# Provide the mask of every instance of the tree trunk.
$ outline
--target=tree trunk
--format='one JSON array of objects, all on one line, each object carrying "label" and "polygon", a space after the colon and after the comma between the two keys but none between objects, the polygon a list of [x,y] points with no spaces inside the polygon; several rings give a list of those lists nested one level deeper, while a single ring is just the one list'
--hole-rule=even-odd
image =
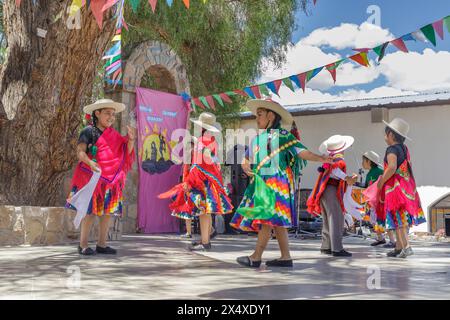
[{"label": "tree trunk", "polygon": [[[59,199],[64,176],[77,161],[75,152],[78,130],[82,119],[81,114],[82,106],[90,95],[97,68],[105,51],[109,45],[114,32],[115,22],[110,10],[106,13],[103,29],[99,28],[90,10],[86,8],[81,9],[81,29],[70,29],[67,24],[68,16],[67,10],[72,1],[62,0],[40,0],[34,5],[32,0],[23,0],[19,9],[15,4],[15,0],[6,0],[4,6],[4,23],[8,44],[7,57],[2,67],[0,77],[0,204],[48,206],[61,206]],[[45,38],[37,36],[37,28],[48,30]],[[61,19],[54,20],[62,12]]]}]

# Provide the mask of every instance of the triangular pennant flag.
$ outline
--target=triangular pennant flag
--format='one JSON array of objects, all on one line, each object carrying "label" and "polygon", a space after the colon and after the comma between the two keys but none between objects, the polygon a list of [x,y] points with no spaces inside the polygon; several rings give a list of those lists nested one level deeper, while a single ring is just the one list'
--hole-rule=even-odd
[{"label": "triangular pennant flag", "polygon": [[255,99],[256,98],[253,92],[250,87],[246,87],[245,89],[244,87],[244,92],[248,95],[246,96],[253,98],[251,99]]},{"label": "triangular pennant flag", "polygon": [[171,7],[173,3],[173,0],[166,0],[167,3],[169,7]]},{"label": "triangular pennant flag", "polygon": [[219,95],[223,101],[224,101],[228,103],[232,103],[232,101],[229,96],[225,93],[220,93]]},{"label": "triangular pennant flag", "polygon": [[439,36],[442,39],[440,40],[444,40],[443,24],[444,20],[442,19],[441,19],[437,21],[433,23],[432,22],[432,27],[433,25],[435,31]]},{"label": "triangular pennant flag", "polygon": [[385,52],[386,49],[389,43],[390,42],[386,42],[381,45],[377,46],[378,47],[373,48],[373,50],[378,56],[378,62],[379,62],[384,58]]},{"label": "triangular pennant flag", "polygon": [[405,35],[400,38],[404,41],[416,41],[416,39],[411,35],[413,34],[409,33]]},{"label": "triangular pennant flag", "polygon": [[362,52],[355,55],[349,57],[349,58],[358,63],[364,66],[369,66],[369,64],[367,56],[367,52]]},{"label": "triangular pennant flag", "polygon": [[218,94],[214,94],[213,96],[217,101],[220,105],[222,107],[224,107],[224,104],[221,98]]},{"label": "triangular pennant flag", "polygon": [[261,84],[260,86],[259,84],[259,90],[261,94],[267,97],[270,96],[270,93],[265,84]]},{"label": "triangular pennant flag", "polygon": [[336,70],[337,68],[336,63],[332,63],[330,64],[329,64],[325,66],[326,68],[330,73],[333,79],[334,83],[336,82]]},{"label": "triangular pennant flag", "polygon": [[289,77],[287,78],[282,79],[283,84],[287,86],[290,90],[294,92],[295,90],[291,81]]},{"label": "triangular pennant flag", "polygon": [[187,9],[188,8],[189,10],[190,5],[190,1],[188,0],[183,0],[183,2]]},{"label": "triangular pennant flag", "polygon": [[82,5],[82,0],[73,0],[73,1],[70,7],[69,16],[72,17],[80,10],[83,4]]},{"label": "triangular pennant flag", "polygon": [[193,100],[194,104],[202,108],[203,109],[205,109],[205,107],[201,102],[199,99],[200,98],[194,98]]},{"label": "triangular pennant flag", "polygon": [[300,87],[302,88],[303,92],[305,92],[306,82],[307,73],[305,72],[300,74],[299,73],[298,78],[300,82]]},{"label": "triangular pennant flag", "polygon": [[208,102],[204,96],[200,96],[202,97],[199,97],[199,99],[203,105],[207,108],[211,108],[210,107],[208,103]]},{"label": "triangular pennant flag", "polygon": [[20,6],[21,2],[21,0],[16,0],[16,6]]},{"label": "triangular pennant flag", "polygon": [[250,88],[252,91],[254,95],[257,99],[261,99],[261,95],[259,90],[259,86],[257,85],[251,87]]},{"label": "triangular pennant flag", "polygon": [[302,88],[302,84],[301,84],[300,80],[297,75],[293,75],[289,77],[290,80],[295,83],[298,88]]},{"label": "triangular pennant flag", "polygon": [[399,39],[392,40],[391,43],[396,47],[403,52],[408,52],[408,50],[402,38],[397,38]]},{"label": "triangular pennant flag", "polygon": [[307,76],[306,80],[309,81],[315,77],[318,73],[320,73],[323,68],[323,67],[324,66],[320,67],[314,69],[307,72]]},{"label": "triangular pennant flag", "polygon": [[132,9],[136,14],[140,1],[141,0],[130,0],[131,2]]},{"label": "triangular pennant flag", "polygon": [[363,52],[367,52],[371,49],[369,48],[355,48],[351,50],[354,50],[352,51]]},{"label": "triangular pennant flag", "polygon": [[428,41],[424,35],[423,32],[419,30],[420,31],[417,31],[410,33],[412,37],[413,37],[415,41],[416,40],[423,42],[428,42]]},{"label": "triangular pennant flag", "polygon": [[100,28],[102,28],[103,20],[103,13],[102,9],[105,4],[107,0],[99,0],[95,1],[92,1],[92,3],[90,5],[92,12]]},{"label": "triangular pennant flag", "polygon": [[443,19],[447,28],[447,29],[450,34],[450,16],[447,16],[447,17]]},{"label": "triangular pennant flag", "polygon": [[120,0],[107,0],[107,1],[104,5],[102,9],[103,12],[110,8],[111,7],[119,1]]},{"label": "triangular pennant flag", "polygon": [[267,88],[269,88],[274,94],[278,95],[278,92],[282,82],[282,80],[277,80],[270,82],[266,83]]},{"label": "triangular pennant flag", "polygon": [[156,9],[157,1],[158,0],[148,0],[149,3],[153,12],[154,13]]},{"label": "triangular pennant flag", "polygon": [[427,39],[435,46],[436,46],[436,40],[435,33],[432,23],[421,28],[420,29]]},{"label": "triangular pennant flag", "polygon": [[207,96],[205,97],[210,107],[214,110],[215,110],[215,105],[213,97],[209,95],[210,96]]},{"label": "triangular pennant flag", "polygon": [[249,96],[242,90],[237,89],[237,90],[232,91],[234,92],[234,93],[242,96],[247,98]]}]

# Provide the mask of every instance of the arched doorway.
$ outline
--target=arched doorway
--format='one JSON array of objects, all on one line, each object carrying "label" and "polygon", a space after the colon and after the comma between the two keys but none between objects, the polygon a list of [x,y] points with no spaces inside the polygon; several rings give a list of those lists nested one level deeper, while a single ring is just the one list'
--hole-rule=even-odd
[{"label": "arched doorway", "polygon": [[444,229],[446,236],[450,238],[450,193],[448,193],[430,205],[430,219],[431,223],[430,230],[433,234],[437,232],[442,229]]},{"label": "arched doorway", "polygon": [[[126,134],[126,127],[134,117],[136,118],[135,110],[136,92],[136,87],[143,87],[165,92],[177,94],[185,93],[190,94],[189,82],[186,73],[186,69],[173,49],[166,44],[156,41],[147,41],[137,47],[126,62],[123,79],[123,89],[121,93],[121,100],[127,107],[128,112],[123,113],[120,123],[120,127],[122,134]],[[137,217],[138,171],[136,166],[134,166],[128,177],[127,184],[124,196],[124,212],[122,222],[122,232],[127,233],[136,232],[136,226]]]}]

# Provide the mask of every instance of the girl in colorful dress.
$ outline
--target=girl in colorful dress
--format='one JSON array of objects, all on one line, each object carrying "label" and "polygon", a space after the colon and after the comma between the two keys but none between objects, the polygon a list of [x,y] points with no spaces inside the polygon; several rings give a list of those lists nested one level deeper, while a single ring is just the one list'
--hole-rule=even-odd
[{"label": "girl in colorful dress", "polygon": [[293,267],[293,262],[289,250],[288,229],[296,226],[297,220],[295,204],[295,182],[299,175],[300,171],[306,164],[306,160],[322,162],[328,161],[328,158],[317,155],[309,151],[292,134],[281,127],[285,125],[292,126],[293,118],[291,114],[279,104],[271,100],[249,100],[247,106],[256,117],[257,126],[262,132],[253,140],[242,166],[247,175],[253,178],[246,190],[242,201],[230,223],[232,227],[245,231],[259,232],[255,251],[249,256],[238,257],[237,262],[241,265],[248,267],[257,268],[261,265],[262,255],[271,236],[271,230],[274,229],[281,253],[281,258],[265,262],[267,266],[286,267]]},{"label": "girl in colorful dress", "polygon": [[227,214],[232,212],[233,207],[224,186],[220,170],[220,165],[217,160],[218,154],[218,146],[212,133],[221,133],[217,128],[216,117],[210,113],[205,112],[200,115],[198,120],[190,120],[195,124],[202,128],[202,136],[198,139],[198,143],[194,151],[192,164],[189,169],[184,178],[184,182],[174,187],[170,190],[160,195],[159,198],[169,198],[173,197],[174,201],[169,206],[172,211],[172,215],[184,219],[192,219],[198,215],[200,222],[201,241],[192,243],[189,249],[193,251],[200,250],[211,250],[211,245],[210,241],[212,232],[212,214]]},{"label": "girl in colorful dress", "polygon": [[[93,192],[85,198],[89,203],[85,217],[81,220],[81,227],[80,244],[77,251],[83,255],[92,255],[96,253],[107,254],[116,254],[116,250],[106,245],[111,215],[121,216],[122,212],[123,198],[122,194],[125,186],[127,172],[131,169],[135,157],[134,150],[134,143],[136,136],[136,129],[128,126],[128,136],[123,137],[112,127],[117,113],[122,112],[125,108],[124,104],[115,102],[109,99],[103,99],[83,108],[85,113],[92,116],[93,125],[88,126],[81,131],[78,141],[77,152],[79,162],[75,170],[72,181],[70,194],[67,201],[67,207],[78,211],[82,205],[75,207],[71,204],[74,197],[79,198],[79,194],[87,192],[83,187],[89,183],[95,172],[102,172]],[[96,250],[89,248],[88,241],[90,230],[96,216],[100,217],[99,234]]]},{"label": "girl in colorful dress", "polygon": [[[363,169],[368,170],[365,181],[364,185],[356,184],[356,185],[362,188],[366,188],[377,182],[378,178],[383,174],[383,170],[380,166],[380,156],[373,151],[369,151],[364,153],[362,157],[362,165]],[[373,226],[376,222],[376,214],[374,208],[371,208],[367,203],[366,208],[366,219],[370,221]],[[371,243],[371,246],[377,246],[382,244],[386,244],[384,233],[376,232],[377,238],[375,242]],[[391,242],[383,247],[390,248],[395,247],[395,239],[392,231],[388,231],[387,233]]]},{"label": "girl in colorful dress", "polygon": [[353,185],[357,179],[357,175],[348,176],[346,172],[346,163],[344,159],[344,151],[353,144],[354,138],[350,136],[334,135],[322,143],[319,149],[320,153],[327,154],[332,157],[332,163],[324,164],[319,170],[319,175],[313,191],[307,201],[307,211],[314,215],[321,215],[323,220],[321,253],[335,256],[336,257],[352,257],[351,253],[344,250],[342,242],[344,227],[344,216],[346,212],[344,205],[344,196],[348,185]]},{"label": "girl in colorful dress", "polygon": [[388,257],[396,257],[405,258],[413,254],[411,247],[408,240],[408,228],[413,225],[417,225],[425,222],[425,217],[422,209],[413,174],[409,151],[407,147],[404,143],[406,139],[411,140],[407,135],[409,131],[409,124],[400,118],[396,118],[389,123],[385,122],[385,140],[388,146],[384,160],[384,172],[377,184],[379,195],[379,202],[377,206],[377,223],[375,228],[383,233],[385,229],[391,230],[395,230],[396,238],[396,246],[394,250],[388,253]]}]

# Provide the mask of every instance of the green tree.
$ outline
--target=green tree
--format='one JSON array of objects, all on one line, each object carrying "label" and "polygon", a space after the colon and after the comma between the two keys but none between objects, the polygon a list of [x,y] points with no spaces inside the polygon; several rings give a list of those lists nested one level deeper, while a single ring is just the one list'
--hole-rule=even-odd
[{"label": "green tree", "polygon": [[[156,40],[167,43],[177,52],[187,69],[193,97],[237,89],[251,84],[261,75],[261,59],[266,58],[280,66],[284,60],[286,50],[291,42],[291,35],[295,28],[295,13],[299,8],[306,11],[308,0],[257,0],[239,1],[209,0],[206,5],[198,1],[192,1],[190,10],[184,10],[182,1],[174,1],[173,6],[170,10],[164,1],[158,1],[156,13],[152,13],[146,1],[141,1],[137,12],[133,13],[130,7],[126,10],[126,20],[130,27],[128,32],[124,31],[124,55],[130,54],[135,47],[145,40]],[[237,102],[214,111],[219,117],[240,111],[239,98]]]}]

